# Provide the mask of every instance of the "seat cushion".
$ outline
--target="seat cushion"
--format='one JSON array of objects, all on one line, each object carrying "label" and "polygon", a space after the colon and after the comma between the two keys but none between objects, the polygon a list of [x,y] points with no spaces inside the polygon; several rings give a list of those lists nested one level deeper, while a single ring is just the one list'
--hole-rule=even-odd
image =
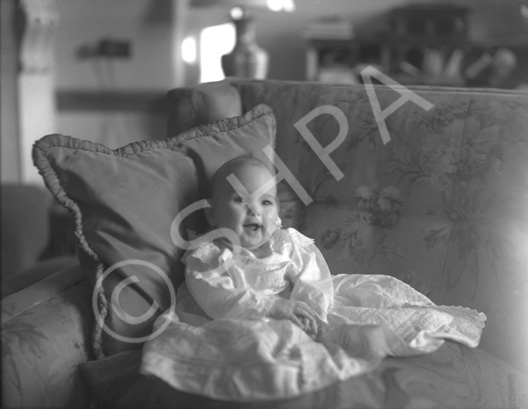
[{"label": "seat cushion", "polygon": [[330,409],[363,408],[392,409],[397,408],[463,408],[488,409],[512,407],[519,408],[528,406],[528,377],[504,362],[478,348],[471,349],[455,342],[448,342],[436,351],[426,355],[402,358],[387,358],[373,371],[335,384],[318,391],[293,398],[267,401],[235,402],[215,400],[186,393],[173,388],[156,377],[139,375],[141,353],[125,353],[96,362],[88,362],[81,365],[81,369],[98,401],[106,407],[130,409],[148,407],[165,408],[201,408],[205,409],[228,408],[257,408],[272,407],[278,409],[285,408],[311,409],[320,408]]}]

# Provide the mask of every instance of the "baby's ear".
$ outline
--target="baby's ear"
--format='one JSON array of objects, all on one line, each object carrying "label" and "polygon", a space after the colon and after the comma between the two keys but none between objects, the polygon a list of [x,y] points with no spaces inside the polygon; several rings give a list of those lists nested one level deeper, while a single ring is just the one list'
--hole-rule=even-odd
[{"label": "baby's ear", "polygon": [[204,211],[207,221],[211,226],[215,226],[216,225],[216,221],[215,219],[211,201],[210,199],[207,199],[209,206],[204,208]]}]

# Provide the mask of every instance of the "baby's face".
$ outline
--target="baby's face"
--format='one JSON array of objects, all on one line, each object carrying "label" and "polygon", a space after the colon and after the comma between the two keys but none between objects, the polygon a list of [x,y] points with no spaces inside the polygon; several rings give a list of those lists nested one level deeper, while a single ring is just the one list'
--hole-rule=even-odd
[{"label": "baby's face", "polygon": [[273,177],[266,168],[253,164],[240,164],[231,171],[237,178],[250,196],[245,195],[235,189],[227,179],[220,181],[220,185],[215,187],[215,192],[212,199],[211,223],[219,227],[228,228],[235,232],[239,239],[242,247],[250,249],[257,249],[269,240],[270,236],[277,229],[278,209],[275,186],[257,195],[253,194]]}]

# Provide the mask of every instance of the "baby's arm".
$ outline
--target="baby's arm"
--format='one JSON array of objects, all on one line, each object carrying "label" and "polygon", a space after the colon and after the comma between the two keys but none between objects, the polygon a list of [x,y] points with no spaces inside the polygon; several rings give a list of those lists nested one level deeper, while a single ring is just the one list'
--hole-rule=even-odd
[{"label": "baby's arm", "polygon": [[190,255],[186,261],[186,284],[191,294],[198,304],[210,318],[239,318],[244,319],[263,318],[267,315],[276,297],[258,293],[252,289],[244,288],[236,288],[234,280],[230,275],[225,267],[229,261],[228,257],[226,262],[224,255],[229,254],[216,248],[211,251],[205,251],[207,257],[200,255]]},{"label": "baby's arm", "polygon": [[293,229],[287,229],[290,235],[293,243],[292,258],[292,267],[288,273],[287,277],[294,285],[291,296],[291,299],[303,301],[312,308],[319,323],[326,322],[326,316],[329,309],[333,302],[334,296],[332,276],[323,256],[312,240]]},{"label": "baby's arm", "polygon": [[186,284],[195,300],[210,318],[233,318],[248,319],[268,317],[289,320],[308,332],[317,333],[316,312],[305,302],[293,299],[285,299],[279,296],[261,294],[246,288],[235,288],[232,278],[227,274],[220,274],[217,270],[197,271],[196,269],[198,262],[189,261],[186,276]]}]

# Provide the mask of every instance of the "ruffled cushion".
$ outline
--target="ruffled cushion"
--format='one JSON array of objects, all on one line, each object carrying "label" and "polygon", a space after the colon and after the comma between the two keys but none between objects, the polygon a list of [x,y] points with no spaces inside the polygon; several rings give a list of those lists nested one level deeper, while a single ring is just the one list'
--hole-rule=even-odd
[{"label": "ruffled cushion", "polygon": [[[202,164],[206,163],[208,172],[214,172],[216,166],[236,156],[257,152],[274,141],[275,119],[271,109],[264,105],[259,105],[244,115],[197,127],[170,139],[136,142],[114,151],[102,145],[58,134],[49,135],[36,142],[33,151],[34,162],[50,190],[59,202],[73,213],[76,221],[76,234],[79,245],[79,259],[94,288],[92,301],[97,323],[94,333],[94,348],[98,356],[140,347],[152,331],[152,324],[160,313],[174,304],[174,290],[184,277],[180,257],[184,249],[177,246],[171,235],[171,225],[181,210],[202,198],[200,187],[205,185],[206,179]],[[189,229],[200,234],[206,226],[201,212],[196,212],[183,220],[178,233],[186,240]]]}]

